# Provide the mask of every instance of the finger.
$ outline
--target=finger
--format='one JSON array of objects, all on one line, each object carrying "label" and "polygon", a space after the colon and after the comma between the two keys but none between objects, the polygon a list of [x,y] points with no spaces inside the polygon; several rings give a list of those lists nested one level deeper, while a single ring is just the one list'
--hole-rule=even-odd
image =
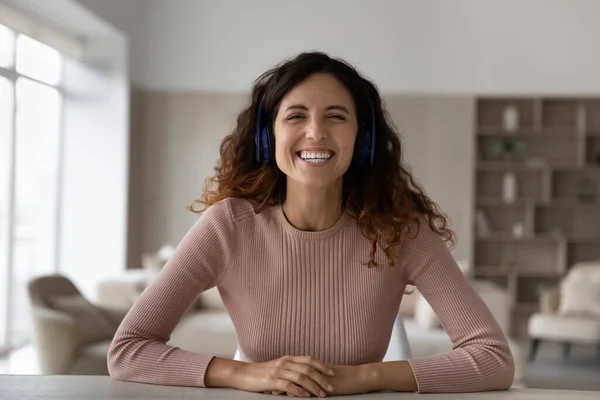
[{"label": "finger", "polygon": [[314,369],[310,366],[301,364],[291,363],[286,365],[286,369],[301,373],[301,374],[305,375],[327,392],[333,392],[334,388],[329,381],[329,377],[322,374],[321,372]]},{"label": "finger", "polygon": [[298,397],[310,397],[310,393],[302,388],[296,385],[291,382],[284,379],[278,379],[275,381],[275,385],[279,391],[297,396]]},{"label": "finger", "polygon": [[277,377],[288,381],[307,390],[308,391],[318,397],[325,397],[326,393],[318,384],[303,373],[291,370],[279,370]]},{"label": "finger", "polygon": [[295,357],[290,357],[290,360],[296,363],[308,365],[326,375],[333,376],[334,372],[332,368],[328,364],[309,356],[297,356]]}]

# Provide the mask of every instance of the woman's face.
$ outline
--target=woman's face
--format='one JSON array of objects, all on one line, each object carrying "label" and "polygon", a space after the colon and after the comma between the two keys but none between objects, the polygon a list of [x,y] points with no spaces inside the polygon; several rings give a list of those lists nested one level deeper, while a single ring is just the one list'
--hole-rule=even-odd
[{"label": "woman's face", "polygon": [[274,122],[275,150],[276,162],[281,171],[294,181],[306,186],[324,188],[332,185],[340,180],[349,167],[352,160],[358,125],[353,97],[343,84],[330,74],[320,73],[311,76],[299,84],[284,96],[281,102]]}]

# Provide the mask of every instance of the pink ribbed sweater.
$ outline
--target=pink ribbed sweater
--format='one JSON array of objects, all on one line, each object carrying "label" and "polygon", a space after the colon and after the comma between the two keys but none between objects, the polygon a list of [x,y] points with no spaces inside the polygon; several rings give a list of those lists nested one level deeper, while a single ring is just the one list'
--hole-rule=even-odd
[{"label": "pink ribbed sweater", "polygon": [[[329,230],[317,232],[299,231],[286,220],[281,207],[274,207],[257,214],[249,201],[239,199],[227,199],[214,205],[204,212],[176,249],[175,253],[153,283],[145,290],[124,319],[114,339],[108,355],[108,365],[111,376],[117,379],[155,384],[204,387],[205,373],[213,355],[192,353],[167,345],[170,335],[186,311],[202,291],[217,286],[234,324],[243,361],[262,362],[288,355],[309,355],[329,363],[355,365],[381,361],[386,353],[395,317],[407,283],[414,284],[430,303],[453,342],[453,350],[446,354],[408,360],[413,369],[420,392],[466,392],[508,388],[512,384],[514,373],[513,359],[505,337],[489,310],[468,283],[441,239],[424,223],[417,238],[407,240],[398,249],[397,266],[368,268],[361,263],[369,258],[369,243],[362,235],[355,221],[347,213]],[[382,266],[386,264],[383,251],[376,255]]]}]

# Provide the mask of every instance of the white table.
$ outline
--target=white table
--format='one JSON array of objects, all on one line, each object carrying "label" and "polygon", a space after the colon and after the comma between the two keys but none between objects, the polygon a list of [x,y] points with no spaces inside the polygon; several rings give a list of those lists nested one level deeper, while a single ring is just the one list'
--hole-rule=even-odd
[{"label": "white table", "polygon": [[[133,400],[137,399],[152,400],[162,400],[170,398],[181,400],[194,400],[209,399],[213,400],[282,399],[287,397],[250,393],[234,390],[160,386],[116,381],[106,376],[22,376],[0,375],[0,400],[36,400],[40,399],[49,400],[78,400],[82,399],[101,400]],[[557,399],[574,400],[599,400],[600,392],[566,391],[526,389],[514,389],[509,391],[466,394],[425,395],[401,393],[377,393],[354,396],[344,396],[339,399],[386,400],[398,399],[405,400],[423,400],[427,399],[454,400],[553,400]]]}]

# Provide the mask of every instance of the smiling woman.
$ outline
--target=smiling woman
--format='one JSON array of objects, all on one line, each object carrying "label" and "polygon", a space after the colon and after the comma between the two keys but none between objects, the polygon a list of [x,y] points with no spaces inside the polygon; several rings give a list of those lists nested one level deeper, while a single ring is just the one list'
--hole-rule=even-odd
[{"label": "smiling woman", "polygon": [[[402,145],[375,86],[347,63],[322,53],[303,53],[263,74],[254,85],[249,105],[240,113],[233,133],[224,138],[214,176],[210,178],[199,202],[207,206],[152,285],[145,290],[120,326],[109,353],[109,372],[117,379],[163,384],[235,388],[248,391],[308,397],[383,391],[458,392],[506,389],[513,383],[514,365],[507,341],[491,313],[467,281],[445,245],[454,239],[444,214],[415,182],[402,158]],[[236,360],[183,351],[166,344],[177,323],[201,292],[217,286],[234,324],[239,343]],[[414,284],[436,312],[454,344],[452,352],[431,357],[383,362],[405,287]]]}]

